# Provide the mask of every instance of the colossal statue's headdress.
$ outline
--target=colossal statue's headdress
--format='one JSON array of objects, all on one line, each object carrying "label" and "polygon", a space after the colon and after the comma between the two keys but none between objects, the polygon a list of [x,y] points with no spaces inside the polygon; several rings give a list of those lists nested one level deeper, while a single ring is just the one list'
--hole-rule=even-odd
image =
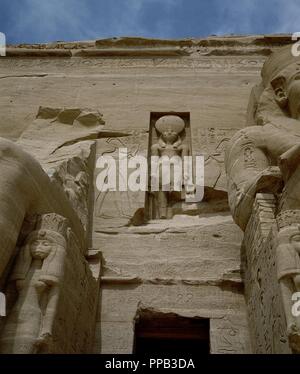
[{"label": "colossal statue's headdress", "polygon": [[300,56],[294,56],[292,53],[292,45],[288,45],[288,46],[280,48],[279,50],[274,51],[266,61],[263,66],[261,74],[264,86],[267,87],[269,83],[280,75],[280,73],[286,70],[294,64],[299,64],[299,71],[300,69]]}]

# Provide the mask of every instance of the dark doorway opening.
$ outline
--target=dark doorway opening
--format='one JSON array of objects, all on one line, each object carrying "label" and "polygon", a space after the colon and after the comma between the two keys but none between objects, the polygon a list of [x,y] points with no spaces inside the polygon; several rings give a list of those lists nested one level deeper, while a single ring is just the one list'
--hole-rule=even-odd
[{"label": "dark doorway opening", "polygon": [[210,354],[209,328],[209,319],[197,318],[190,318],[182,317],[172,314],[165,314],[161,313],[155,314],[142,313],[137,320],[135,327],[135,342],[134,353],[139,354],[178,354],[183,355],[198,354]]}]

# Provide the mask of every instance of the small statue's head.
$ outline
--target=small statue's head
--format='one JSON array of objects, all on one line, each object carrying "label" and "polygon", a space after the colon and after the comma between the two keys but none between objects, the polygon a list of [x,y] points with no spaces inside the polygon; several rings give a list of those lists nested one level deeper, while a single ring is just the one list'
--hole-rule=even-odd
[{"label": "small statue's head", "polygon": [[263,81],[266,88],[269,84],[272,87],[275,100],[281,109],[285,110],[291,118],[300,120],[300,56],[293,56],[291,46],[287,46],[273,53],[264,65],[262,72]]},{"label": "small statue's head", "polygon": [[185,123],[181,117],[173,115],[167,115],[162,117],[156,122],[155,127],[159,134],[160,134],[163,141],[169,143],[173,144],[174,143],[178,140],[179,136],[179,134],[183,131],[185,127]]},{"label": "small statue's head", "polygon": [[37,217],[37,220],[34,228],[25,239],[24,246],[28,246],[33,257],[43,259],[55,248],[61,247],[66,248],[67,246],[67,236],[68,224],[67,220],[63,217],[53,213],[49,213]]},{"label": "small statue's head", "polygon": [[58,233],[53,231],[47,230],[37,230],[30,233],[26,240],[25,245],[29,247],[32,257],[42,259],[46,258],[53,249],[59,246],[65,248],[66,246],[66,241],[64,237]]}]

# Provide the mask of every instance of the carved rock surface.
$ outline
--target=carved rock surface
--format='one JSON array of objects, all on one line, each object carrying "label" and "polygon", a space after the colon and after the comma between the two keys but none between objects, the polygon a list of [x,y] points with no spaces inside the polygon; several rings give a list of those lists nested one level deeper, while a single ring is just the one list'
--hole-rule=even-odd
[{"label": "carved rock surface", "polygon": [[[68,342],[74,322],[71,311],[83,290],[87,290],[87,304],[91,305],[97,299],[89,294],[88,277],[83,277],[84,263],[70,252],[69,270],[61,296],[69,299],[64,307],[59,308],[60,323],[57,332],[59,343],[52,352],[131,353],[133,348],[135,320],[143,309],[190,318],[210,318],[210,351],[217,353],[251,353],[247,315],[241,272],[240,250],[242,235],[229,216],[224,159],[225,150],[232,136],[245,126],[247,105],[252,88],[259,83],[261,69],[267,55],[289,41],[288,35],[270,36],[255,35],[243,37],[232,36],[177,40],[161,40],[137,38],[116,38],[103,40],[10,46],[6,57],[0,60],[0,81],[4,94],[0,99],[0,135],[16,142],[18,147],[9,143],[0,160],[1,176],[0,191],[6,199],[1,199],[0,238],[0,272],[4,285],[9,276],[12,264],[6,266],[18,249],[18,237],[28,235],[24,219],[27,214],[57,213],[68,219],[72,230],[77,237],[83,254],[90,253],[87,245],[103,252],[103,275],[98,303],[97,324],[86,326],[86,314],[82,313],[74,332],[83,343],[85,338],[79,334],[86,329],[95,332],[95,345],[80,343],[70,346]],[[193,153],[205,156],[205,199],[192,210],[182,211],[171,220],[145,222],[145,193],[128,191],[118,193],[97,191],[95,182],[99,172],[94,163],[102,154],[119,158],[118,148],[128,148],[129,157],[136,155],[148,156],[150,112],[171,112],[190,112],[190,140]],[[253,107],[247,119],[253,123],[261,91],[252,95]]]}]

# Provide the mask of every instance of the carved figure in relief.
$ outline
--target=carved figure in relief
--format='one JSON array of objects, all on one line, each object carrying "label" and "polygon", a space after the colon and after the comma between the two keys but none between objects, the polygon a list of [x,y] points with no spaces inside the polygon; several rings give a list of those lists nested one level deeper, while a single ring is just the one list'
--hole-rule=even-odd
[{"label": "carved figure in relief", "polygon": [[300,226],[299,222],[300,216],[300,211],[287,211],[278,216],[277,219],[279,230],[277,238],[278,240],[278,244],[276,250],[276,258],[277,276],[280,287],[280,291],[285,312],[287,327],[287,332],[291,346],[294,351],[299,351],[300,341],[300,317],[293,315],[292,311],[293,303],[293,299],[292,297],[295,292],[300,292]]},{"label": "carved figure in relief", "polygon": [[[175,178],[176,166],[179,167],[179,172],[183,174],[183,157],[189,155],[189,148],[181,139],[180,134],[185,130],[185,122],[179,116],[171,115],[167,115],[162,117],[156,122],[155,127],[159,136],[158,143],[152,145],[151,150],[152,156],[158,156],[159,160],[158,165],[159,171],[152,173],[159,176],[159,190],[156,194],[157,198],[157,203],[159,211],[159,218],[172,218],[171,196],[175,188]],[[170,185],[164,190],[163,182],[164,164],[168,168],[170,168]],[[170,159],[175,162],[170,163]]]},{"label": "carved figure in relief", "polygon": [[[88,200],[89,182],[89,178],[87,173],[81,170],[75,177],[70,174],[66,174],[63,183],[63,188],[66,194],[73,205],[75,209],[82,221],[84,221],[84,219],[88,214]],[[86,227],[86,222],[84,222],[84,223]]]}]

